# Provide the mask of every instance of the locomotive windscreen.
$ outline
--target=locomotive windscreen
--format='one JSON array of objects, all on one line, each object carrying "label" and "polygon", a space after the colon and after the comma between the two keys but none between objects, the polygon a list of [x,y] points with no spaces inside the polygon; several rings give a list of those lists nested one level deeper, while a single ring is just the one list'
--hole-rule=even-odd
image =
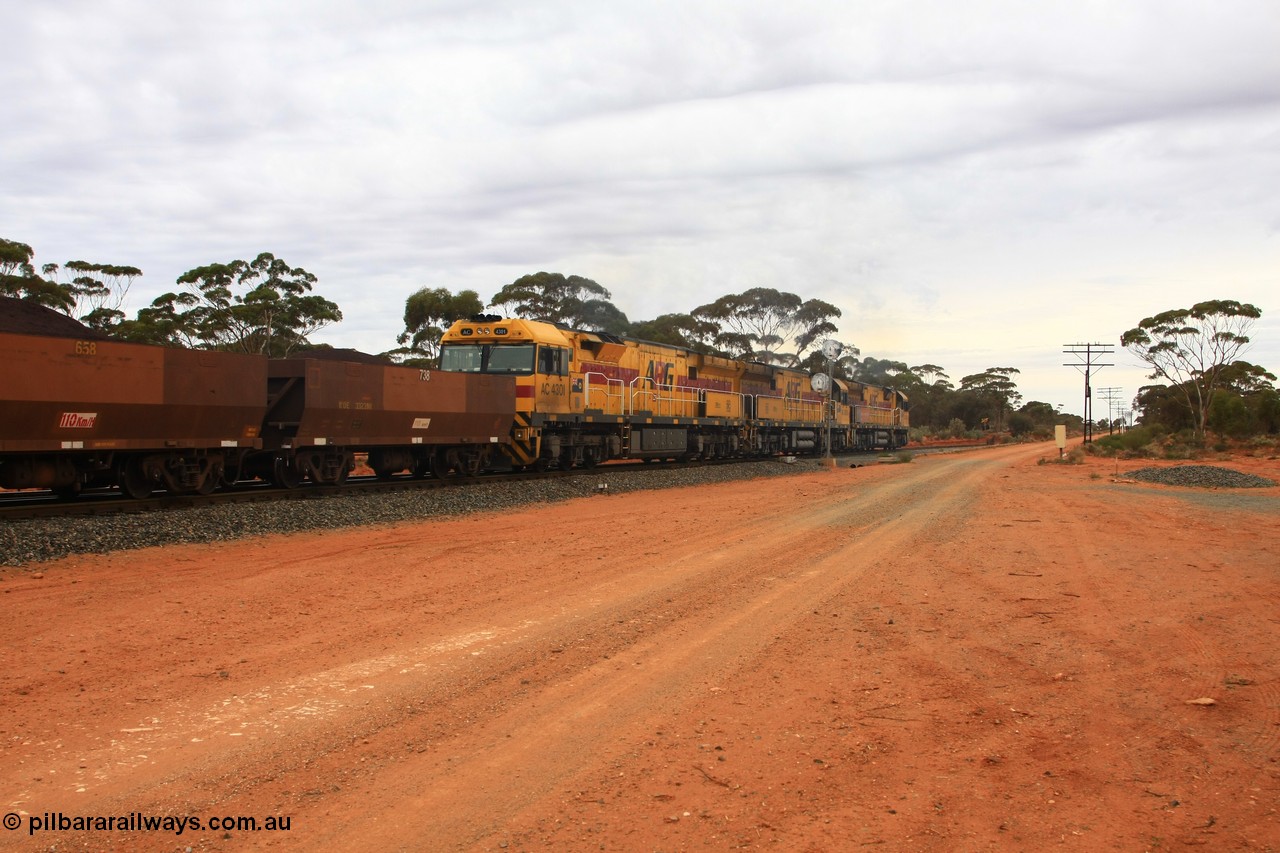
[{"label": "locomotive windscreen", "polygon": [[440,369],[444,371],[514,375],[528,375],[534,372],[535,345],[530,344],[449,344],[442,347]]}]

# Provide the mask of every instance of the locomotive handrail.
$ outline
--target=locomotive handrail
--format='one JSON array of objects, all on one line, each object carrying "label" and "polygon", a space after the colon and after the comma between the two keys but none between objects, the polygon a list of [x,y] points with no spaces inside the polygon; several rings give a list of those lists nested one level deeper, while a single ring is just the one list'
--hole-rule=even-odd
[{"label": "locomotive handrail", "polygon": [[812,401],[794,397],[790,397],[771,394],[758,394],[752,395],[756,402],[754,410],[756,419],[768,419],[759,417],[759,399],[782,401],[784,419],[793,419],[815,421],[821,421],[825,418],[823,410],[825,401]]},{"label": "locomotive handrail", "polygon": [[[631,380],[630,415],[636,411],[636,401],[639,396],[649,395],[654,404],[651,410],[655,415],[677,417],[687,417],[696,416],[698,404],[706,402],[703,389],[685,387],[684,390],[694,392],[691,396],[687,394],[683,396],[677,394],[677,386],[658,384],[650,377],[641,376]],[[693,413],[683,412],[675,410],[678,405],[693,407]],[[637,387],[637,383],[648,383],[652,390],[647,390]],[[665,411],[660,404],[665,402],[670,404],[670,409]],[[662,396],[663,389],[669,392],[669,396]]]},{"label": "locomotive handrail", "polygon": [[[618,410],[616,414],[625,415],[632,413],[626,407],[627,400],[623,381],[619,379],[613,379],[602,373],[594,371],[584,372],[584,408],[589,408],[593,393],[591,377],[596,376],[602,378],[604,387],[595,389],[597,393],[603,393],[606,405],[600,407],[601,411],[614,415],[607,404],[612,401],[616,401]],[[618,387],[616,393],[610,390],[615,383]]]}]

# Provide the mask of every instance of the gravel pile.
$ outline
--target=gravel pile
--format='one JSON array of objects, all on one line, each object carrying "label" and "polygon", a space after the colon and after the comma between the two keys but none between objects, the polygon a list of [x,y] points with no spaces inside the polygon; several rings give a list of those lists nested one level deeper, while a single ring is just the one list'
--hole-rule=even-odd
[{"label": "gravel pile", "polygon": [[1275,482],[1265,478],[1217,466],[1195,465],[1182,465],[1173,467],[1161,468],[1154,467],[1138,469],[1129,473],[1128,477],[1145,482],[1167,485],[1212,488],[1255,488],[1276,486]]},{"label": "gravel pile", "polygon": [[267,502],[235,503],[134,514],[19,520],[0,525],[0,565],[15,566],[81,553],[102,553],[177,543],[207,543],[267,534],[361,526],[497,510],[563,501],[596,493],[603,484],[606,494],[621,494],[637,490],[671,488],[812,471],[820,467],[816,460],[798,460],[793,464],[768,461],[728,465],[620,472],[605,468],[580,476],[534,481],[498,482],[434,490],[411,490]]}]

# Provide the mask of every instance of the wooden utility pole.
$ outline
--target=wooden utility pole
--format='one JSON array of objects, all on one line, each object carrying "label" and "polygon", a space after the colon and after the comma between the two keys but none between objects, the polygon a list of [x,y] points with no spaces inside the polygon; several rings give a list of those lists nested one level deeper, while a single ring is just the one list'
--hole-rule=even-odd
[{"label": "wooden utility pole", "polygon": [[1091,374],[1098,369],[1115,364],[1094,361],[1095,356],[1109,355],[1114,352],[1114,346],[1100,343],[1079,343],[1064,346],[1064,354],[1073,355],[1077,358],[1076,362],[1063,364],[1082,370],[1085,379],[1084,398],[1084,443],[1091,443],[1093,431]]}]

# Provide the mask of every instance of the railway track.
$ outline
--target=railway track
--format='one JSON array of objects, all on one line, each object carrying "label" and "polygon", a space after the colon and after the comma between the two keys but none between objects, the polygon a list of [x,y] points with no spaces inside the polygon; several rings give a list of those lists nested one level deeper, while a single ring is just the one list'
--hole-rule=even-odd
[{"label": "railway track", "polygon": [[[176,495],[161,493],[139,500],[129,498],[115,489],[86,490],[73,500],[64,500],[48,490],[0,493],[0,520],[111,515],[125,513],[144,513],[237,503],[317,500],[337,496],[405,491],[426,491],[489,484],[576,477],[591,477],[605,472],[624,475],[629,471],[662,471],[763,461],[759,458],[684,462],[610,462],[596,468],[493,474],[479,476],[417,479],[405,473],[384,481],[371,476],[352,476],[341,486],[305,484],[293,489],[280,488],[266,483],[246,483],[208,495]],[[872,463],[889,452],[866,452],[840,455],[836,461],[841,465]],[[954,449],[946,447],[933,449],[911,449],[912,454],[924,454]],[[819,457],[799,457],[813,461]]]}]

